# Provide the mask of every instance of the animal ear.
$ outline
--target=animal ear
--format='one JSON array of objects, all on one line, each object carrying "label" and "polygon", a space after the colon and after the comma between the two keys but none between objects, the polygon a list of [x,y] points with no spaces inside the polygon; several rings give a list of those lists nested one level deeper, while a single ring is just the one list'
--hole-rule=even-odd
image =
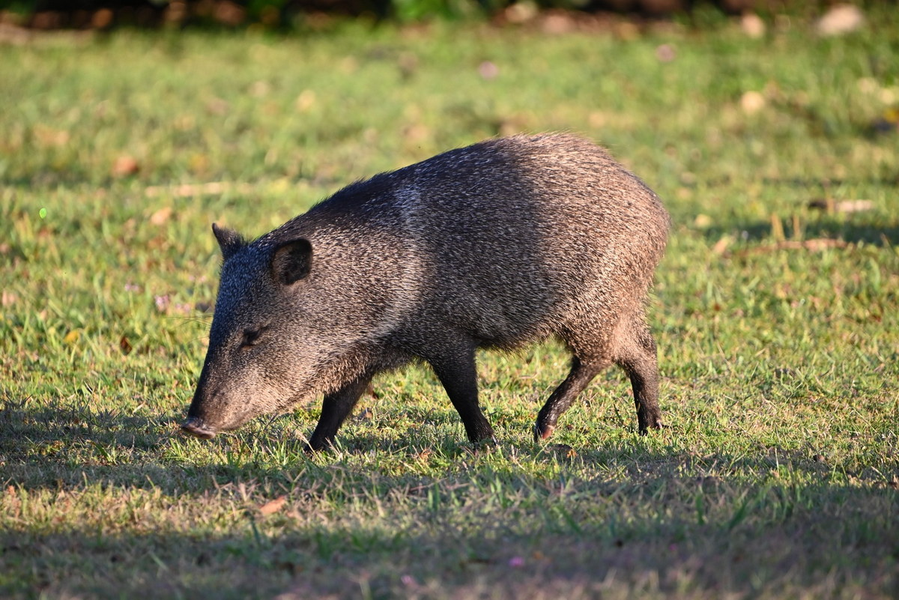
[{"label": "animal ear", "polygon": [[282,244],[275,249],[271,262],[271,270],[276,280],[283,285],[290,285],[308,276],[311,270],[312,260],[312,247],[308,240],[300,238]]},{"label": "animal ear", "polygon": [[245,245],[245,241],[240,234],[233,230],[226,228],[220,228],[214,222],[211,227],[218,242],[223,255],[224,260],[228,260],[232,256]]}]

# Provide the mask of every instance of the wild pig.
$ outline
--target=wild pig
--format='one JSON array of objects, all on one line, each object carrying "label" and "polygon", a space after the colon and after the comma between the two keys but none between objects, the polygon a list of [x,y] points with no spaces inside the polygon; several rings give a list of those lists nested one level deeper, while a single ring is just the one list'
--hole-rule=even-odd
[{"label": "wild pig", "polygon": [[258,415],[283,411],[319,393],[324,396],[320,420],[308,443],[314,451],[328,446],[375,374],[420,359],[430,364],[459,414],[471,443],[493,440],[493,429],[479,408],[475,353],[479,347],[510,349],[555,335],[573,354],[571,371],[540,410],[534,430],[535,439],[549,438],[559,418],[600,371],[614,363],[623,368],[632,382],[640,434],[660,426],[656,348],[644,316],[647,293],[666,244],[670,218],[655,193],[596,144],[571,135],[551,134],[489,140],[351,185],[250,244],[235,232],[212,225],[224,258],[206,359],[183,430],[204,439],[238,427]]}]

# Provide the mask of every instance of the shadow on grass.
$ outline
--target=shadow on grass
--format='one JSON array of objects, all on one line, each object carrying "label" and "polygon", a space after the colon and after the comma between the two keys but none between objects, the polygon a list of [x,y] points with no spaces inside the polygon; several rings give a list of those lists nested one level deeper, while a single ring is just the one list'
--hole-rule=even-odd
[{"label": "shadow on grass", "polygon": [[[121,487],[156,488],[167,494],[179,494],[188,488],[198,494],[237,480],[283,484],[311,471],[325,475],[332,466],[365,480],[372,475],[362,458],[380,455],[396,461],[398,455],[408,455],[401,460],[417,460],[437,455],[447,467],[464,461],[469,467],[516,464],[519,459],[576,470],[591,472],[613,465],[636,485],[683,476],[685,469],[699,478],[723,469],[762,475],[784,467],[823,482],[834,476],[834,468],[822,457],[808,451],[759,446],[757,454],[735,457],[723,452],[700,457],[673,447],[651,450],[637,438],[617,438],[606,446],[572,448],[564,444],[541,444],[511,440],[503,441],[497,446],[474,447],[459,437],[422,434],[420,426],[409,427],[398,439],[360,431],[346,432],[336,449],[311,457],[307,453],[305,440],[288,416],[246,428],[235,435],[223,434],[207,442],[184,435],[178,428],[184,416],[179,413],[158,417],[127,416],[111,411],[92,412],[86,405],[51,410],[7,402],[0,414],[0,464],[4,465],[0,483],[34,489],[98,483]],[[448,408],[445,415],[431,415],[434,424],[454,418],[455,413]],[[868,472],[849,472],[842,468],[839,475],[867,479]],[[888,484],[891,472],[880,473],[871,483]],[[492,453],[499,455],[495,462],[489,458]],[[196,447],[198,456],[189,454]]]},{"label": "shadow on grass", "polygon": [[[892,214],[887,221],[874,212],[863,211],[844,215],[823,213],[802,215],[811,206],[797,205],[793,212],[802,216],[801,223],[801,239],[836,239],[852,244],[864,243],[884,247],[885,242],[892,246],[899,245],[899,220]],[[809,201],[826,205],[826,200],[815,199],[816,194],[826,193],[833,187],[862,184],[895,188],[899,186],[899,178],[888,179],[884,178],[858,181],[800,179],[769,179],[764,180],[765,186],[799,188],[810,190]],[[705,229],[705,236],[713,244],[728,235],[733,235],[745,242],[753,243],[772,238],[772,224],[769,220],[743,224],[738,227],[723,227],[713,226]],[[779,213],[787,239],[796,237],[789,213]]]},{"label": "shadow on grass", "polygon": [[[112,506],[135,488],[151,488],[170,496],[178,509],[230,511],[238,520],[209,529],[163,518],[154,526],[135,521],[105,523],[100,505],[89,522],[46,522],[24,515],[0,532],[0,596],[26,596],[171,597],[394,598],[580,598],[683,595],[713,599],[729,593],[793,596],[801,595],[890,597],[899,583],[895,489],[827,482],[828,467],[794,453],[751,457],[722,454],[690,459],[636,443],[566,454],[565,448],[539,450],[536,445],[503,445],[500,460],[478,462],[470,448],[447,438],[431,448],[448,461],[469,461],[469,468],[420,477],[374,468],[363,459],[375,453],[396,454],[406,450],[371,434],[358,436],[328,458],[306,459],[301,440],[283,442],[276,433],[264,430],[252,452],[292,455],[281,465],[270,460],[185,465],[185,461],[161,462],[161,447],[171,439],[180,415],[154,419],[77,409],[54,411],[7,403],[0,417],[0,445],[5,493],[25,498],[37,489],[64,490],[71,496],[99,483]],[[562,466],[563,479],[543,478],[505,458],[512,455]],[[775,474],[785,464],[809,477],[801,486],[778,480]],[[281,510],[263,517],[258,504],[276,493],[287,497]],[[740,473],[733,478],[702,476],[709,464],[726,466]],[[241,481],[258,487],[248,499],[235,491]],[[621,467],[616,477],[599,475],[609,465]],[[222,442],[246,445],[251,435]],[[405,461],[416,460],[414,442]]]},{"label": "shadow on grass", "polygon": [[[251,597],[308,598],[583,598],[666,597],[673,594],[699,598],[716,598],[737,593],[770,597],[889,597],[897,591],[899,552],[894,543],[897,527],[884,515],[859,534],[856,520],[833,521],[829,511],[787,514],[764,523],[742,528],[706,522],[690,514],[669,516],[650,523],[621,524],[615,532],[598,522],[566,527],[539,522],[525,530],[498,509],[495,516],[460,528],[452,514],[436,512],[431,520],[403,530],[360,523],[276,527],[275,533],[259,534],[258,518],[248,515],[244,524],[223,535],[173,531],[105,532],[96,526],[74,531],[0,531],[0,569],[14,578],[0,577],[0,594],[14,596],[164,597],[246,598]],[[864,508],[873,503],[872,490],[847,490],[841,501]]]},{"label": "shadow on grass", "polygon": [[[838,240],[851,244],[864,244],[882,247],[887,246],[899,246],[899,221],[894,219],[889,222],[875,222],[861,218],[850,221],[842,221],[837,218],[828,216],[813,221],[803,220],[801,226],[801,240],[822,239]],[[704,230],[705,237],[712,245],[728,235],[735,236],[743,242],[755,245],[763,241],[772,239],[772,224],[769,220],[744,224],[737,228],[710,227]],[[793,225],[785,218],[783,226],[786,239],[794,239]],[[782,219],[787,215],[781,215]]]}]

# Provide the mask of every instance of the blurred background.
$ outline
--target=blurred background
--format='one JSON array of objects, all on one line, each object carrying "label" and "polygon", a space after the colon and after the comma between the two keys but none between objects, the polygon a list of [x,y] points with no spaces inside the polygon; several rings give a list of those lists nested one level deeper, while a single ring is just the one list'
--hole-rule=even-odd
[{"label": "blurred background", "polygon": [[[753,12],[766,17],[783,12],[802,17],[815,14],[840,3],[828,0],[500,0],[99,0],[2,0],[0,10],[7,10],[4,21],[39,29],[68,28],[106,29],[122,25],[146,27],[202,25],[233,27],[248,25],[285,29],[320,24],[329,17],[361,17],[374,20],[391,19],[410,21],[435,18],[451,19],[478,18],[515,23],[529,21],[545,11],[574,11],[585,14],[610,13],[642,18],[708,19],[715,12],[731,15]],[[865,9],[879,4],[896,5],[895,0],[868,0],[852,4]],[[855,17],[845,14],[842,18],[847,23]]]},{"label": "blurred background", "polygon": [[[0,597],[7,598],[516,598],[896,598],[899,485],[899,13],[895,2],[616,0],[174,0],[170,1],[0,0]],[[318,418],[318,400],[204,443],[178,434],[204,357],[222,258],[209,227],[213,221],[254,237],[274,228],[350,182],[493,136],[556,130],[576,132],[607,147],[660,195],[673,218],[671,238],[653,289],[648,313],[658,345],[665,431],[637,436],[628,381],[618,369],[601,374],[559,425],[550,446],[532,443],[535,412],[567,371],[568,355],[558,343],[478,356],[482,403],[502,442],[497,451],[473,452],[462,440],[461,422],[428,368],[415,367],[380,377],[341,432],[345,445],[325,456],[307,458],[303,442]]]}]

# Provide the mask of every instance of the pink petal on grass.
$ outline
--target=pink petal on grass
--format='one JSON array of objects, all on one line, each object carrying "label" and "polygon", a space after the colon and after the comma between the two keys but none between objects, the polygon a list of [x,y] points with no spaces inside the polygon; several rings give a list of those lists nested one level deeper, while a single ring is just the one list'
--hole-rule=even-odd
[{"label": "pink petal on grass", "polygon": [[497,65],[490,61],[484,61],[479,65],[478,70],[479,74],[483,79],[490,80],[494,79],[498,76],[499,72]]}]

